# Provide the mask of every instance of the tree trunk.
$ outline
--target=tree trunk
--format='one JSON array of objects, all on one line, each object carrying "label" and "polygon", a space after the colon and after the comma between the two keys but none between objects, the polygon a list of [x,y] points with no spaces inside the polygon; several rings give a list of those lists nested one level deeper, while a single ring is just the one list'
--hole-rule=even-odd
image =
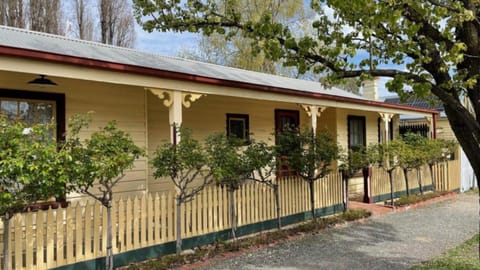
[{"label": "tree trunk", "polygon": [[421,195],[425,194],[423,192],[422,180],[422,176],[421,169],[419,168],[417,168],[417,176],[420,192]]},{"label": "tree trunk", "polygon": [[311,210],[312,220],[316,221],[315,212],[315,199],[314,194],[315,196],[314,187],[314,181],[309,181],[310,196]]},{"label": "tree trunk", "polygon": [[436,191],[436,179],[434,179],[433,168],[433,164],[428,164],[431,176],[432,186],[433,191]]},{"label": "tree trunk", "polygon": [[393,176],[393,170],[388,170],[389,179],[390,185],[390,203],[393,208],[394,205],[394,193]]},{"label": "tree trunk", "polygon": [[236,191],[232,188],[229,188],[230,204],[230,217],[231,225],[232,237],[235,241],[236,239],[237,221],[237,219],[235,203],[234,192]]},{"label": "tree trunk", "polygon": [[106,206],[107,210],[107,237],[106,258],[106,270],[113,270],[113,257],[112,236],[112,222],[111,211],[112,205],[111,207],[111,202],[110,200]]},{"label": "tree trunk", "polygon": [[176,219],[176,254],[178,255],[181,253],[182,249],[182,243],[181,230],[182,232],[181,223],[182,217],[181,208],[181,204],[182,202],[180,196],[177,196],[176,201],[176,214],[177,212]]},{"label": "tree trunk", "polygon": [[342,172],[342,180],[343,189],[342,187],[343,193],[343,202],[344,210],[342,211],[346,212],[348,209],[349,205],[349,201],[348,186],[349,179],[348,175],[344,172]]},{"label": "tree trunk", "polygon": [[276,210],[277,224],[277,228],[280,229],[281,229],[282,225],[281,224],[281,219],[280,210],[281,212],[280,206],[279,189],[279,188],[278,184],[274,184],[273,188],[274,190],[275,200]]},{"label": "tree trunk", "polygon": [[11,216],[10,218],[9,213],[5,213],[4,220],[4,232],[3,247],[4,265],[4,269],[6,270],[10,269],[9,264],[9,244],[10,228],[9,224]]},{"label": "tree trunk", "polygon": [[408,169],[403,169],[405,181],[406,187],[406,192],[407,196],[410,196],[409,186],[408,177]]}]

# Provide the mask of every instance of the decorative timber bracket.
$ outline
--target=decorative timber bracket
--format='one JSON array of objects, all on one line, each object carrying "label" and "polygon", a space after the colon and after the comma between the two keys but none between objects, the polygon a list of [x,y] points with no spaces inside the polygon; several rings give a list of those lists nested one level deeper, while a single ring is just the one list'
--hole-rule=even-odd
[{"label": "decorative timber bracket", "polygon": [[[148,90],[153,94],[163,101],[164,106],[169,107],[171,107],[174,101],[174,92],[177,92],[176,91],[161,89],[149,88],[145,88]],[[193,102],[197,101],[199,99],[203,96],[206,96],[206,94],[187,93],[181,92],[181,99],[182,105],[186,108],[190,108]]]},{"label": "decorative timber bracket", "polygon": [[190,108],[193,102],[194,102],[203,96],[203,94],[189,93],[185,93],[181,91],[160,89],[144,88],[155,95],[161,100],[163,101],[163,105],[167,107],[169,111],[169,123],[170,127],[171,141],[173,144],[177,144],[181,139],[178,132],[177,133],[176,127],[180,127],[183,121],[182,110],[183,112],[183,107]]},{"label": "decorative timber bracket", "polygon": [[315,134],[317,127],[317,117],[320,117],[321,113],[326,109],[326,107],[322,107],[317,105],[313,105],[299,104],[306,112],[309,117],[311,118],[311,122],[312,128]]}]

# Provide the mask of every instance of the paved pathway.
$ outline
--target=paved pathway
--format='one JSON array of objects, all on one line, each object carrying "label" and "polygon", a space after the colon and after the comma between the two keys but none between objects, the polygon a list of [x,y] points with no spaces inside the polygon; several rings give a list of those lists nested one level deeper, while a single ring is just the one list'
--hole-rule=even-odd
[{"label": "paved pathway", "polygon": [[271,247],[266,248],[253,254],[245,254],[206,266],[202,269],[278,269],[283,270],[306,269],[384,269],[392,270],[407,269],[414,265],[439,255],[444,251],[453,247],[472,237],[478,230],[479,223],[478,197],[470,195],[460,195],[455,199],[408,210],[407,212],[392,213],[380,216],[375,216],[363,223],[356,223],[340,228],[332,229],[294,241],[290,241]]}]

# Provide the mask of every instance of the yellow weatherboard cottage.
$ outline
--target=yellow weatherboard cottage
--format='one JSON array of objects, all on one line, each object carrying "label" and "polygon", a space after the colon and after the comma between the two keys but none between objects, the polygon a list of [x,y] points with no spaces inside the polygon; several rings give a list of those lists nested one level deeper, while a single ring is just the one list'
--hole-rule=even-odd
[{"label": "yellow weatherboard cottage", "polygon": [[[192,130],[195,137],[201,139],[213,132],[223,132],[247,140],[252,136],[257,140],[274,144],[273,132],[280,130],[287,124],[330,132],[344,149],[353,149],[373,143],[389,141],[398,131],[399,115],[410,115],[429,119],[429,124],[434,128],[437,111],[377,101],[374,81],[365,87],[363,97],[336,88],[326,89],[318,82],[306,81],[164,56],[59,36],[0,26],[0,114],[32,122],[47,122],[55,118],[57,138],[62,138],[70,116],[95,111],[93,124],[80,135],[85,137],[110,121],[116,120],[120,129],[129,133],[137,146],[145,148],[150,155],[164,142],[180,140],[172,131],[172,125],[182,125]],[[99,203],[88,202],[81,194],[67,194],[70,207],[15,214],[10,224],[12,252],[9,258],[15,269],[99,269],[106,254],[106,215]],[[116,267],[171,252],[175,236],[175,195],[171,181],[154,179],[148,156],[135,161],[135,165],[116,186],[112,209],[113,251]],[[229,238],[228,195],[225,189],[212,185],[203,190],[194,200],[183,206],[182,224],[185,249],[215,241]],[[257,183],[247,183],[237,191],[238,235],[244,235],[275,227],[274,195],[272,190]],[[294,176],[279,177],[279,187],[282,224],[291,224],[309,219],[308,185]],[[315,211],[320,215],[329,215],[343,210],[344,191],[341,174],[335,171],[315,183]],[[385,177],[377,167],[372,176],[353,180],[351,191],[363,193],[364,201],[380,200],[387,194]],[[434,172],[444,180],[448,178],[449,170],[442,167]],[[456,189],[457,185],[445,182],[446,190]],[[403,187],[400,181],[396,190],[400,193]],[[3,235],[3,224],[0,224],[0,240]]]},{"label": "yellow weatherboard cottage", "polygon": [[[96,43],[2,26],[0,32],[0,98],[2,113],[23,113],[21,103],[33,103],[50,104],[52,113],[38,117],[55,117],[58,122],[59,137],[66,126],[65,120],[74,114],[95,111],[94,122],[89,129],[93,130],[111,120],[118,121],[119,127],[131,134],[138,146],[145,147],[150,155],[160,143],[172,139],[170,129],[172,123],[181,124],[191,129],[197,138],[202,138],[209,133],[219,131],[253,134],[256,140],[273,141],[270,134],[287,120],[301,126],[309,126],[317,130],[328,130],[345,149],[360,144],[366,145],[386,139],[390,121],[397,122],[399,113],[432,118],[436,111],[384,103],[355,95],[337,88],[325,89],[320,83],[289,78],[164,56]],[[117,187],[116,195],[137,194],[171,189],[169,181],[155,181],[149,171],[148,157],[137,161],[135,167]],[[46,86],[28,83],[40,75],[46,75],[56,86]],[[10,111],[14,101],[19,104],[17,112]]]}]

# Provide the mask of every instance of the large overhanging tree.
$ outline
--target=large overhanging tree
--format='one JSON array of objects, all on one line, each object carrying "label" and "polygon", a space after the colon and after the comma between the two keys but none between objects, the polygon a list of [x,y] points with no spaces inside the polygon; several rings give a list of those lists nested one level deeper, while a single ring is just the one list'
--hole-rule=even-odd
[{"label": "large overhanging tree", "polygon": [[214,32],[222,34],[227,38],[239,33],[252,40],[253,53],[263,51],[266,56],[273,60],[284,59],[287,65],[296,66],[300,72],[310,71],[326,74],[330,82],[344,78],[380,76],[393,78],[387,85],[390,91],[397,92],[402,98],[411,94],[423,97],[432,94],[438,97],[443,103],[451,126],[470,161],[480,182],[480,97],[480,0],[358,0],[354,1],[334,0],[312,0],[310,6],[318,15],[312,21],[312,27],[316,30],[314,35],[304,35],[292,31],[291,25],[272,22],[270,13],[266,12],[254,20],[243,20],[242,12],[233,8],[228,8],[234,1],[225,0],[222,5],[218,5],[218,1],[210,0],[163,1],[133,0],[137,18],[146,31],[180,31],[201,32],[208,35]]}]

